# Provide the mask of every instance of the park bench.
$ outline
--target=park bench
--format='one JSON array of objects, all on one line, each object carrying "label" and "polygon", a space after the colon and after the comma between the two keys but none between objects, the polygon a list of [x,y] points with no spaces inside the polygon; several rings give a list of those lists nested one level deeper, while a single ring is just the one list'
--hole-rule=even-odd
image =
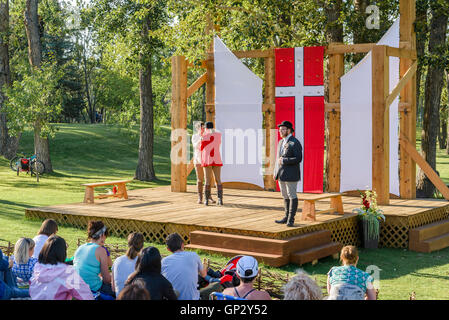
[{"label": "park bench", "polygon": [[[112,181],[93,183],[83,184],[81,185],[86,187],[85,192],[84,203],[94,203],[94,199],[100,199],[104,198],[113,197],[128,199],[127,189],[125,185],[133,180],[119,180],[117,181]],[[102,194],[94,197],[94,187],[109,186],[113,186],[117,186],[117,192],[110,194]]]},{"label": "park bench", "polygon": [[[331,213],[337,213],[343,215],[344,213],[341,193],[326,193],[318,194],[302,193],[298,193],[298,199],[304,201],[302,212],[301,220],[312,221],[316,221],[316,214]],[[326,210],[316,210],[315,202],[324,199],[330,199],[330,208]]]}]

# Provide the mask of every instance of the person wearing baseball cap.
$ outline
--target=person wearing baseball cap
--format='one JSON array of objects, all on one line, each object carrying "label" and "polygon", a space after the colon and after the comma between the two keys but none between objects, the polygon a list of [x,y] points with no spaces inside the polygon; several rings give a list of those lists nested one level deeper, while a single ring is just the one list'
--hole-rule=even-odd
[{"label": "person wearing baseball cap", "polygon": [[298,183],[301,178],[300,169],[300,164],[302,160],[302,145],[293,135],[294,129],[292,123],[288,121],[282,121],[282,123],[278,125],[279,129],[279,133],[282,139],[279,141],[273,177],[275,181],[278,180],[281,193],[284,199],[284,203],[285,215],[283,219],[274,221],[277,223],[282,224],[287,224],[287,227],[293,227],[298,205],[298,200],[296,192]]},{"label": "person wearing baseball cap", "polygon": [[259,272],[257,260],[251,256],[242,256],[237,263],[236,267],[236,271],[237,275],[240,280],[239,286],[230,288],[226,288],[223,292],[224,295],[228,295],[248,300],[271,300],[271,297],[268,292],[264,291],[257,290],[253,287],[253,283]]}]

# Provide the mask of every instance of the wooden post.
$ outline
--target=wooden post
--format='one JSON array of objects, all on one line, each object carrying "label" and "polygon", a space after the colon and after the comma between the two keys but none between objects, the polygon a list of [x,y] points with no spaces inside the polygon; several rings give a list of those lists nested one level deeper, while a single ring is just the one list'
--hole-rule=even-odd
[{"label": "wooden post", "polygon": [[187,62],[184,56],[174,56],[172,59],[172,92],[171,115],[171,127],[172,131],[171,142],[171,192],[187,192],[187,161],[186,157],[187,153],[187,73]]},{"label": "wooden post", "polygon": [[389,94],[389,59],[386,53],[386,46],[379,45],[374,47],[372,51],[372,187],[378,196],[378,205],[389,205],[389,113],[386,107],[386,99]]},{"label": "wooden post", "polygon": [[264,96],[265,104],[271,105],[271,108],[265,111],[264,115],[265,121],[265,154],[266,158],[264,182],[265,190],[275,190],[276,186],[273,177],[274,168],[276,156],[276,136],[271,136],[277,132],[271,129],[276,129],[275,116],[275,63],[274,52],[270,57],[265,58],[264,63],[265,61],[265,98]]},{"label": "wooden post", "polygon": [[[341,116],[340,109],[333,109],[326,112],[327,128],[327,134],[326,181],[326,192],[340,192],[341,156],[341,143],[340,139],[341,133]],[[328,89],[328,103],[340,103],[340,92],[341,87],[340,78],[344,73],[344,54],[332,54],[329,56]]]},{"label": "wooden post", "polygon": [[[407,139],[414,147],[416,144],[416,76],[415,74],[403,89],[400,94],[400,102],[409,104],[409,108],[400,111],[400,131],[403,132]],[[400,47],[414,51],[416,50],[416,34],[414,30],[414,24],[416,16],[415,0],[400,0]],[[416,198],[416,164],[412,157],[405,151],[403,146],[400,144],[400,155],[399,170],[400,182],[399,186],[401,198],[408,199],[412,199]],[[400,57],[400,77],[402,78],[413,62],[411,59]]]}]

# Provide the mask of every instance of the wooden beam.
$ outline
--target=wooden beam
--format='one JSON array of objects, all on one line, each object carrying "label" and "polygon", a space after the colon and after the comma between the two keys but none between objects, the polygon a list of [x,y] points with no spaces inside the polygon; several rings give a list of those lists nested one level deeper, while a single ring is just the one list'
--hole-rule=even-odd
[{"label": "wooden beam", "polygon": [[207,73],[205,73],[197,79],[187,90],[187,97],[189,97],[205,83],[207,79]]},{"label": "wooden beam", "polygon": [[[400,103],[408,103],[407,112],[400,112],[400,131],[403,132],[412,145],[416,145],[416,74],[414,74],[409,82],[405,86],[400,93]],[[415,0],[400,0],[399,8],[400,18],[400,37],[399,48],[410,50],[416,52],[416,36],[414,26],[416,18],[416,5]],[[400,197],[404,199],[416,199],[416,164],[412,157],[407,153],[400,144],[399,157],[399,185]],[[414,62],[406,57],[400,57],[400,77],[402,78]]]},{"label": "wooden beam", "polygon": [[194,168],[193,157],[192,158],[187,166],[187,172],[186,176],[188,177]]},{"label": "wooden beam", "polygon": [[394,101],[401,91],[407,84],[412,78],[415,74],[417,69],[417,61],[415,61],[412,65],[407,71],[401,79],[393,90],[388,96],[386,99],[386,105],[387,111],[392,102]]},{"label": "wooden beam", "polygon": [[386,53],[386,46],[375,46],[372,51],[372,184],[373,190],[378,194],[378,205],[389,205],[389,112],[386,112],[386,98],[389,92],[389,59]]},{"label": "wooden beam", "polygon": [[[326,159],[326,175],[325,188],[326,192],[340,192],[341,158],[341,140],[340,142],[341,131],[340,95],[341,87],[340,79],[344,72],[344,55],[342,53],[329,56],[329,66],[327,86],[328,98],[327,108],[325,104],[325,114],[327,127],[326,130],[326,150],[327,154]],[[340,44],[331,44],[329,46],[334,47],[335,45],[340,46]]]},{"label": "wooden beam", "polygon": [[[256,50],[240,51],[232,51],[232,52],[236,57],[240,59],[245,58],[274,58],[275,56],[274,49],[262,50],[264,49],[254,49]],[[214,55],[213,51],[211,51],[207,53],[207,60],[214,60]]]},{"label": "wooden beam", "polygon": [[419,153],[416,149],[414,145],[408,140],[405,134],[401,131],[400,138],[400,143],[402,148],[408,153],[424,172],[429,179],[439,191],[443,196],[447,200],[449,200],[449,189],[433,169]]},{"label": "wooden beam", "polygon": [[272,56],[265,58],[264,62],[265,72],[264,82],[265,86],[264,102],[263,107],[265,127],[265,153],[264,176],[264,190],[276,190],[276,185],[273,176],[276,154],[276,135],[275,110],[275,66],[274,49],[270,50],[273,54]]},{"label": "wooden beam", "polygon": [[275,112],[275,104],[273,103],[266,103],[262,104],[262,112]]},{"label": "wooden beam", "polygon": [[396,57],[409,59],[412,60],[417,60],[417,54],[416,50],[414,50],[403,48],[396,48],[388,46],[387,47],[387,55]]},{"label": "wooden beam", "polygon": [[350,53],[363,53],[371,51],[376,45],[375,43],[349,44],[351,45],[336,43],[338,44],[334,44],[332,43],[326,48],[325,53],[325,55],[341,54]]},{"label": "wooden beam", "polygon": [[172,131],[171,140],[171,192],[187,192],[186,162],[187,152],[187,62],[184,56],[174,56],[172,59],[172,91],[171,114],[171,127]]},{"label": "wooden beam", "polygon": [[325,102],[325,112],[340,112],[340,103],[335,103]]}]

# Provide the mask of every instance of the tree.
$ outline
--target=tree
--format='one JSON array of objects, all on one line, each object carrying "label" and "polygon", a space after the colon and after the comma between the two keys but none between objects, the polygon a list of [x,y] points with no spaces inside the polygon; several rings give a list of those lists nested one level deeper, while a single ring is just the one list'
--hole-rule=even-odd
[{"label": "tree", "polygon": [[[26,0],[25,19],[25,25],[28,42],[28,55],[30,64],[32,69],[40,69],[42,62],[42,54],[41,37],[39,28],[38,11],[38,0]],[[34,151],[38,159],[44,163],[46,172],[53,172],[50,154],[48,137],[42,136],[42,125],[43,119],[36,118],[34,124]]]},{"label": "tree", "polygon": [[38,69],[33,69],[29,74],[25,74],[22,80],[17,80],[9,87],[5,91],[7,98],[5,106],[5,110],[7,114],[11,130],[14,133],[23,132],[28,127],[38,127],[42,135],[48,136],[53,134],[55,130],[50,123],[55,114],[59,114],[61,110],[61,101],[60,90],[58,90],[58,83],[61,77],[61,72],[57,70],[56,65],[44,64]]},{"label": "tree", "polygon": [[9,135],[9,131],[7,125],[7,121],[6,114],[3,109],[6,102],[6,96],[2,90],[10,85],[11,81],[9,58],[9,0],[4,1],[2,0],[0,2],[0,155],[4,156],[9,159],[15,156],[19,145],[20,133],[15,137]]},{"label": "tree", "polygon": [[[437,0],[430,3],[431,15],[429,41],[428,49],[429,55],[427,59],[428,63],[428,68],[425,85],[425,97],[422,134],[421,138],[423,156],[429,165],[435,170],[436,168],[436,140],[438,136],[439,128],[439,116],[440,102],[443,82],[444,66],[440,58],[445,48],[447,27],[449,18],[447,3],[443,4]],[[422,170],[419,169],[417,183],[417,193],[424,197],[432,197],[434,193],[435,188],[431,181],[427,178]]]},{"label": "tree", "polygon": [[143,1],[127,0],[118,0],[112,1],[98,0],[93,2],[93,9],[86,12],[94,15],[94,21],[99,37],[104,43],[113,42],[118,38],[124,39],[134,50],[129,57],[137,68],[139,76],[140,121],[139,157],[134,179],[145,181],[151,181],[156,179],[153,163],[154,131],[154,108],[152,78],[152,59],[157,57],[158,51],[162,46],[155,32],[168,22],[166,11],[166,0],[147,0]]}]

